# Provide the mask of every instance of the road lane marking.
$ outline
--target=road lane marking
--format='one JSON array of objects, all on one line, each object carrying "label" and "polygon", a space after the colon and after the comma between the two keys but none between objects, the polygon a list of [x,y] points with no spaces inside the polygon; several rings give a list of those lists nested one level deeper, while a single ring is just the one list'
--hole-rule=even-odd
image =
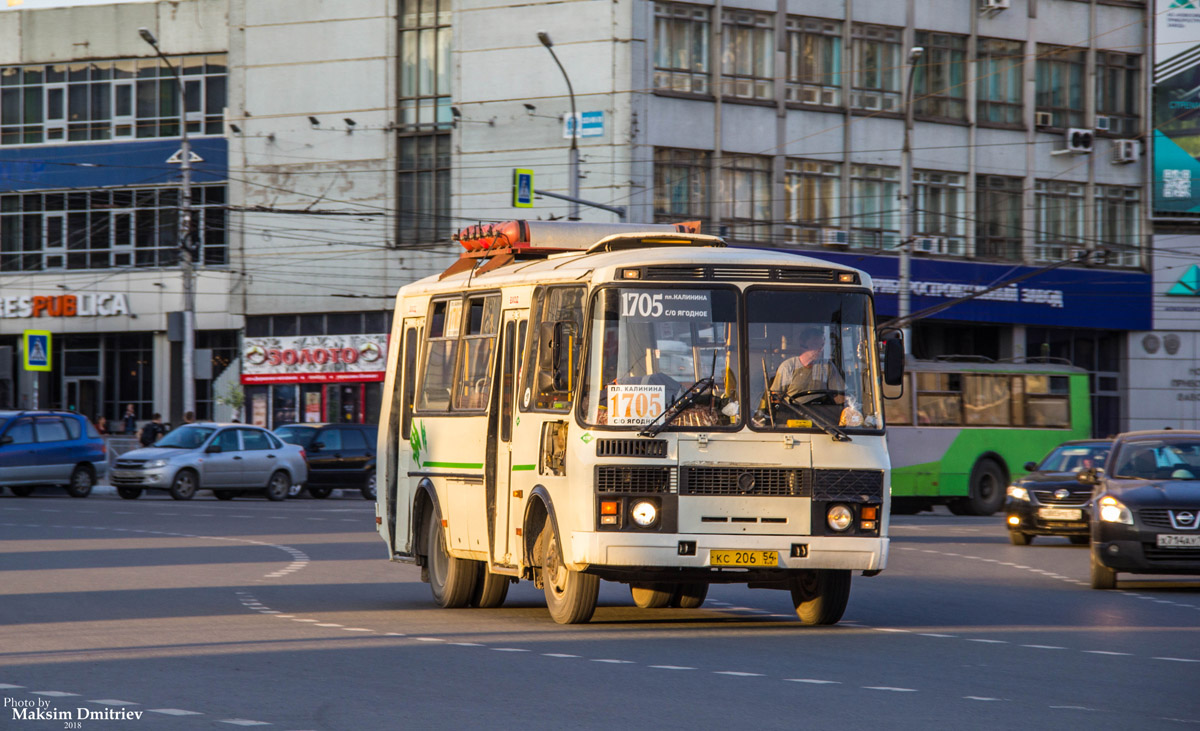
[{"label": "road lane marking", "polygon": [[547,657],[562,658],[578,658],[581,656],[572,654],[558,653],[543,653],[543,656]]},{"label": "road lane marking", "polygon": [[799,678],[785,678],[784,680],[788,682],[793,682],[807,684],[825,685],[828,684],[841,684],[840,681],[827,680],[821,679]]},{"label": "road lane marking", "polygon": [[1159,660],[1177,662],[1191,663],[1195,663],[1200,662],[1200,660],[1194,659],[1183,658],[1167,657],[1155,657],[1152,659]]},{"label": "road lane marking", "polygon": [[1059,646],[1055,646],[1035,644],[1022,644],[1021,647],[1036,649],[1059,650],[1064,650],[1068,648]]},{"label": "road lane marking", "polygon": [[93,699],[86,702],[115,706],[123,706],[140,705],[139,703],[128,701],[112,699]]},{"label": "road lane marking", "polygon": [[636,664],[632,661],[616,659],[591,659],[592,662],[612,664]]},{"label": "road lane marking", "polygon": [[675,670],[685,671],[690,670],[695,670],[695,667],[682,666],[668,665],[651,665],[647,667],[654,669]]},{"label": "road lane marking", "polygon": [[252,726],[259,726],[272,725],[267,722],[244,719],[223,719],[216,722],[239,726],[243,726],[247,727]]},{"label": "road lane marking", "polygon": [[81,694],[61,691],[32,691],[31,694],[52,697],[67,697],[78,696]]},{"label": "road lane marking", "polygon": [[530,652],[530,650],[521,648],[488,648],[494,651],[501,652]]},{"label": "road lane marking", "polygon": [[963,698],[968,700],[983,701],[1001,701],[1004,699],[991,697],[971,696],[966,696]]},{"label": "road lane marking", "polygon": [[1132,653],[1118,652],[1112,651],[1090,650],[1086,650],[1082,652],[1089,654],[1093,654],[1115,656],[1132,656]]},{"label": "road lane marking", "polygon": [[177,716],[200,715],[205,715],[202,713],[198,712],[172,708],[163,708],[161,709],[148,709],[148,712],[158,713],[166,715]]},{"label": "road lane marking", "polygon": [[863,686],[863,689],[891,692],[918,692],[917,689],[886,686]]},{"label": "road lane marking", "polygon": [[723,675],[739,677],[765,677],[764,674],[738,671],[713,671],[713,673]]}]

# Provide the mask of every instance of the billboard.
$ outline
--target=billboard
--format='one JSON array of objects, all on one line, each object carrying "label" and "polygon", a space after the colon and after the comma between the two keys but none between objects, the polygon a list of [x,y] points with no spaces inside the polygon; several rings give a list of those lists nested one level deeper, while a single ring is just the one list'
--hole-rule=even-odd
[{"label": "billboard", "polygon": [[1158,213],[1193,213],[1200,217],[1200,0],[1155,0],[1154,84],[1153,107],[1154,211]]}]

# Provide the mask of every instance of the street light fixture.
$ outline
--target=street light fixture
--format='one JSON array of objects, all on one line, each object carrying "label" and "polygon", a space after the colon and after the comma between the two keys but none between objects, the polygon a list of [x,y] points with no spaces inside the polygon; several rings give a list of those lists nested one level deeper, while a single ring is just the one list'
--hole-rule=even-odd
[{"label": "street light fixture", "polygon": [[898,297],[898,317],[901,321],[905,352],[912,354],[912,339],[911,324],[906,321],[911,311],[911,252],[913,241],[912,209],[913,181],[911,138],[913,122],[913,80],[917,62],[923,54],[924,48],[918,46],[910,49],[907,61],[905,90],[903,100],[904,119],[903,140],[901,153],[900,210],[900,237]]},{"label": "street light fixture", "polygon": [[553,49],[553,44],[548,34],[544,31],[539,31],[537,35],[538,39],[549,52],[562,73],[567,85],[571,109],[571,121],[568,125],[572,132],[570,140],[569,165],[569,188],[570,202],[568,220],[580,220],[579,209],[579,177],[578,173],[579,157],[577,140],[580,132],[579,127],[580,121],[576,114],[576,104],[571,81],[565,69]]},{"label": "street light fixture", "polygon": [[192,221],[192,202],[191,198],[192,160],[188,131],[185,87],[177,67],[163,54],[153,33],[148,28],[142,27],[137,30],[142,39],[153,48],[157,56],[172,72],[175,78],[179,102],[181,126],[180,164],[181,180],[178,231],[184,297],[182,347],[183,411],[195,413],[195,388],[194,369],[195,347],[195,278],[193,256],[191,245]]}]

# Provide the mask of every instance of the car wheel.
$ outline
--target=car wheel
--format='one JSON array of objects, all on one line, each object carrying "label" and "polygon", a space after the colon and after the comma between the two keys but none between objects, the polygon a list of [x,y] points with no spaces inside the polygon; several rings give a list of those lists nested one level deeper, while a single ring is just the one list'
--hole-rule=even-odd
[{"label": "car wheel", "polygon": [[125,487],[118,487],[117,490],[118,495],[123,499],[131,500],[139,498],[144,490],[139,488]]},{"label": "car wheel", "polygon": [[332,492],[333,488],[329,487],[310,487],[307,488],[309,493],[313,498],[322,499],[329,497]]},{"label": "car wheel", "polygon": [[367,476],[361,489],[361,493],[365,500],[376,500],[376,472],[373,468]]},{"label": "car wheel", "polygon": [[806,625],[831,625],[837,623],[843,615],[848,602],[851,583],[851,573],[847,570],[807,570],[792,579],[790,589],[794,607],[802,623]]},{"label": "car wheel", "polygon": [[1086,535],[1073,535],[1068,537],[1071,544],[1076,545],[1088,545],[1090,541],[1090,536]]},{"label": "car wheel", "polygon": [[1117,572],[1101,563],[1094,549],[1091,553],[1091,569],[1090,573],[1091,587],[1098,590],[1111,590],[1116,588],[1116,582]]},{"label": "car wheel", "polygon": [[630,584],[631,595],[636,606],[645,609],[661,608],[667,606],[674,592],[674,588],[671,584],[649,583],[642,584]]},{"label": "car wheel", "polygon": [[1016,531],[1009,531],[1010,542],[1016,546],[1026,546],[1031,544],[1033,540],[1033,535]]},{"label": "car wheel", "polygon": [[575,571],[562,564],[558,547],[558,539],[553,526],[547,524],[538,540],[544,548],[539,554],[542,558],[542,579],[548,610],[557,624],[579,624],[589,622],[597,605],[599,582],[598,576]]},{"label": "car wheel", "polygon": [[274,501],[283,501],[288,497],[291,486],[291,479],[287,472],[283,470],[277,470],[271,477],[266,490],[266,495],[269,500]]},{"label": "car wheel", "polygon": [[35,487],[29,486],[12,486],[10,488],[15,495],[21,497],[29,497],[33,492]]},{"label": "car wheel", "polygon": [[180,470],[175,477],[170,488],[170,493],[173,499],[178,500],[189,500],[193,498],[198,488],[198,479],[196,473],[190,470]]},{"label": "car wheel", "polygon": [[305,486],[302,484],[292,484],[288,492],[288,498],[290,499],[299,497],[305,490]]},{"label": "car wheel", "polygon": [[472,598],[475,587],[477,569],[473,561],[450,556],[446,547],[445,535],[439,511],[434,507],[429,510],[425,529],[426,549],[426,563],[430,585],[435,603],[444,608],[464,608]]},{"label": "car wheel", "polygon": [[215,497],[219,500],[223,501],[227,501],[232,500],[235,496],[235,491],[227,490],[214,490],[213,492]]},{"label": "car wheel", "polygon": [[85,466],[80,465],[76,467],[71,476],[67,491],[70,496],[80,498],[86,498],[92,491],[94,483],[94,476],[92,470]]}]

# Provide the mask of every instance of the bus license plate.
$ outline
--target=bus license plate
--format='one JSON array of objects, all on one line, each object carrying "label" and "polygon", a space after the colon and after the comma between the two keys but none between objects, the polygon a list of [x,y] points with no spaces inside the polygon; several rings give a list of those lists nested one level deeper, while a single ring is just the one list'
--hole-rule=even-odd
[{"label": "bus license plate", "polygon": [[710,550],[710,566],[733,567],[776,567],[780,564],[778,551],[750,550]]},{"label": "bus license plate", "polygon": [[1183,535],[1161,534],[1157,536],[1157,546],[1161,548],[1179,548],[1200,547],[1200,535]]},{"label": "bus license plate", "polygon": [[1038,510],[1039,519],[1051,520],[1078,521],[1082,520],[1082,509],[1072,509],[1043,507]]}]

